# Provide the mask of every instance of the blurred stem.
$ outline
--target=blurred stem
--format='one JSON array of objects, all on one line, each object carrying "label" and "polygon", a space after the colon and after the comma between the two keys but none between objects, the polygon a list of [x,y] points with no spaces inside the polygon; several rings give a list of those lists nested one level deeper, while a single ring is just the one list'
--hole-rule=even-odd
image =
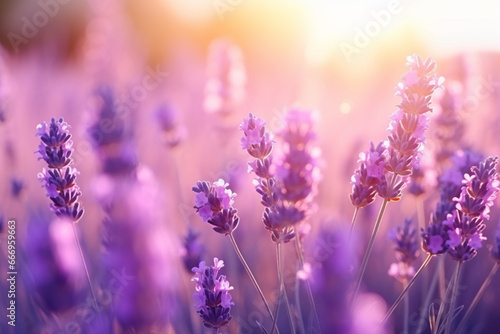
[{"label": "blurred stem", "polygon": [[410,295],[409,294],[406,294],[405,298],[404,296],[404,322],[403,320],[404,326],[404,333],[409,333],[409,312],[410,304],[409,299]]},{"label": "blurred stem", "polygon": [[81,246],[76,228],[76,222],[72,222],[73,230],[76,242],[82,262],[85,272],[89,288],[93,299],[94,307],[98,315],[99,320],[102,331],[105,332],[105,330],[100,310],[99,309],[97,303],[97,299],[94,291],[89,273],[85,259],[83,253]]},{"label": "blurred stem", "polygon": [[433,256],[432,254],[429,254],[418,270],[413,277],[406,286],[401,293],[389,310],[386,314],[381,322],[382,326],[389,317],[390,317],[401,301],[406,294],[414,283],[416,279],[427,265],[428,265]]},{"label": "blurred stem", "polygon": [[441,300],[441,304],[440,304],[438,313],[433,330],[432,334],[436,334],[438,333],[441,326],[441,317],[442,319],[444,312],[445,314],[445,305],[447,302],[450,294],[453,287],[453,284],[455,280],[457,271],[455,269],[455,271],[447,287],[443,297]]},{"label": "blurred stem", "polygon": [[[318,332],[321,332],[320,328],[320,324],[317,311],[308,278],[304,279],[305,284],[306,292],[308,296],[309,302],[311,306],[314,317],[315,325]],[[299,262],[300,268],[304,268],[305,261],[304,260],[302,243],[298,234],[295,239],[296,251]],[[303,330],[303,320],[304,319],[300,318],[301,324]],[[297,304],[297,307],[300,311],[300,305],[302,304]],[[299,310],[299,316],[301,313]]]},{"label": "blurred stem", "polygon": [[457,265],[456,271],[454,275],[455,276],[453,284],[453,287],[451,299],[449,315],[449,319],[447,323],[445,334],[450,334],[452,328],[454,315],[454,311],[456,303],[457,296],[458,286],[460,279],[460,273],[463,262],[459,261]]},{"label": "blurred stem", "polygon": [[373,246],[375,238],[378,232],[381,222],[383,216],[385,212],[387,205],[390,202],[386,199],[384,199],[375,223],[369,243],[364,255],[358,276],[356,282],[355,288],[353,296],[351,300],[351,309],[353,308],[361,283]]},{"label": "blurred stem", "polygon": [[500,263],[496,262],[489,274],[483,283],[470,305],[465,315],[460,323],[457,328],[456,333],[459,333],[461,329],[466,322],[470,316],[472,312],[477,305],[479,301],[482,297],[484,293],[489,286],[500,265]]},{"label": "blurred stem", "polygon": [[[422,313],[419,320],[419,324],[416,333],[422,333],[423,331],[423,327],[425,323],[425,317],[423,316],[424,312],[426,312],[430,303],[431,299],[434,294],[438,280],[439,275],[439,271],[437,269],[434,273],[430,286],[426,295],[424,303],[422,305],[421,309],[423,314]],[[445,256],[440,256],[439,259],[438,266],[442,263],[444,262]]]},{"label": "blurred stem", "polygon": [[[291,333],[296,333],[296,328],[295,328],[293,316],[286,291],[286,288],[284,282],[284,265],[282,247],[282,243],[278,242],[276,245],[277,257],[276,255],[277,260],[277,264],[279,280],[280,284],[280,297],[278,301],[281,304],[281,297],[283,297],[285,301],[285,304],[287,311],[289,319]],[[277,319],[277,315],[276,314],[275,323]]]},{"label": "blurred stem", "polygon": [[[246,271],[249,277],[255,288],[258,292],[265,305],[266,308],[273,322],[275,324],[275,320],[271,310],[267,301],[260,287],[248,265],[245,260],[241,252],[238,247],[233,235],[232,230],[228,235],[230,239],[234,249],[239,259]],[[277,327],[275,327],[277,333],[279,333],[279,331]]]},{"label": "blurred stem", "polygon": [[348,244],[349,246],[350,242],[353,231],[355,224],[359,211],[359,207],[356,207],[352,218],[350,230],[348,238]]}]

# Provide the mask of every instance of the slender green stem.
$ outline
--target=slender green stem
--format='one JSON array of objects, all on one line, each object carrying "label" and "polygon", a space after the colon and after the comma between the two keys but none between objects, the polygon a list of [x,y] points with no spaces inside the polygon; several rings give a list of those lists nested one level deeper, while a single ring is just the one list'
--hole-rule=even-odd
[{"label": "slender green stem", "polygon": [[411,287],[414,283],[416,279],[427,265],[428,265],[433,256],[432,254],[429,254],[416,273],[403,290],[394,303],[386,314],[381,322],[381,325],[385,323],[386,320],[390,317],[401,301]]},{"label": "slender green stem", "polygon": [[353,296],[351,300],[351,308],[353,307],[356,299],[367,264],[372,250],[376,235],[377,235],[381,222],[387,206],[387,204],[390,202],[385,198],[382,204],[374,226],[370,240],[364,256],[356,282],[355,288]]},{"label": "slender green stem", "polygon": [[454,282],[453,283],[453,287],[450,306],[450,309],[449,314],[450,312],[449,320],[446,327],[445,334],[450,334],[451,332],[452,327],[453,323],[454,311],[456,303],[458,289],[458,285],[460,280],[460,272],[463,262],[459,261],[457,265]]},{"label": "slender green stem", "polygon": [[472,312],[477,305],[479,301],[482,297],[484,293],[489,286],[500,265],[500,263],[496,262],[492,269],[480,288],[470,305],[465,315],[460,323],[457,328],[456,333],[459,333],[464,324],[465,324],[472,313]]},{"label": "slender green stem", "polygon": [[283,293],[282,274],[281,270],[280,269],[280,246],[279,248],[280,243],[279,242],[276,246],[276,253],[277,269],[279,285],[279,290],[278,297],[276,305],[276,309],[272,327],[271,334],[273,334],[274,330],[274,329],[277,325],[277,321]]},{"label": "slender green stem", "polygon": [[440,303],[438,314],[435,323],[434,329],[432,334],[437,334],[441,326],[441,319],[443,316],[445,312],[445,305],[447,302],[455,281],[456,277],[457,270],[456,269],[448,285],[444,294],[444,296],[441,300],[441,305]]},{"label": "slender green stem", "polygon": [[[262,291],[253,274],[245,260],[241,252],[238,247],[233,235],[232,232],[228,234],[234,249],[239,259],[246,271],[249,277],[255,288],[258,292],[261,298],[264,303],[267,310],[273,322],[274,322],[274,317],[267,301]],[[279,333],[279,331],[276,326],[276,332]]]},{"label": "slender green stem", "polygon": [[284,282],[284,265],[282,247],[282,243],[278,242],[276,245],[277,255],[277,266],[279,274],[280,288],[280,298],[279,302],[281,302],[281,297],[283,297],[285,301],[285,304],[289,318],[291,333],[296,333],[296,330],[294,322],[293,316],[286,291],[286,288]]},{"label": "slender green stem", "polygon": [[355,209],[351,223],[351,225],[348,237],[348,244],[349,246],[350,242],[353,231],[355,224],[359,211],[359,207],[356,207]]},{"label": "slender green stem", "polygon": [[102,330],[104,330],[104,326],[100,311],[97,304],[97,300],[92,284],[89,272],[86,263],[81,246],[76,228],[76,222],[72,223],[75,240],[75,241],[77,245],[82,262],[85,272],[90,291],[93,299],[94,307],[98,315],[98,316]]},{"label": "slender green stem", "polygon": [[[438,280],[439,275],[439,271],[435,269],[434,274],[432,280],[426,295],[425,300],[422,305],[421,310],[427,312],[431,299],[434,294]],[[418,334],[422,333],[424,325],[425,325],[425,317],[421,316],[419,320],[419,324],[416,333]],[[444,262],[445,256],[440,256],[439,259],[438,266],[442,263]]]},{"label": "slender green stem", "polygon": [[[318,332],[321,332],[321,329],[317,311],[312,293],[311,287],[310,286],[309,279],[305,279],[305,285],[306,291],[312,311],[312,312],[314,316],[315,325]],[[299,237],[296,237],[295,241],[297,254],[299,262],[300,267],[303,268],[305,263],[303,255],[303,250],[301,241]],[[297,305],[298,309],[300,309],[300,304]]]}]

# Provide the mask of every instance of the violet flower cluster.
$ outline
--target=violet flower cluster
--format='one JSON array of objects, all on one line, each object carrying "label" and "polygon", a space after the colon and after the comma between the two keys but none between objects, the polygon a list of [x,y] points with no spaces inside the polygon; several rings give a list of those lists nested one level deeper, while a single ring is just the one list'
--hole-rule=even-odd
[{"label": "violet flower cluster", "polygon": [[267,230],[271,232],[273,242],[288,242],[294,238],[297,224],[303,222],[310,207],[320,176],[318,162],[319,151],[313,144],[316,137],[312,113],[308,110],[289,109],[284,118],[285,125],[279,134],[283,141],[279,154],[273,162],[271,155],[275,142],[272,133],[266,131],[266,122],[262,119],[251,114],[240,124],[239,129],[243,131],[244,135],[241,139],[241,147],[249,153],[255,160],[248,162],[248,171],[256,174],[256,190],[261,196],[261,202],[265,207],[262,219]]},{"label": "violet flower cluster", "polygon": [[406,219],[404,223],[403,227],[399,226],[390,231],[388,237],[395,245],[394,249],[396,253],[396,258],[398,262],[392,264],[389,270],[389,275],[394,277],[403,283],[408,281],[415,274],[415,270],[412,264],[419,256],[419,245],[417,237],[418,236],[417,231],[412,225],[412,219]]},{"label": "violet flower cluster", "polygon": [[424,134],[429,124],[429,118],[426,113],[433,110],[430,105],[433,92],[440,86],[443,80],[434,73],[436,65],[434,61],[430,58],[424,61],[418,54],[408,57],[407,65],[410,66],[410,71],[405,74],[396,88],[396,95],[402,99],[398,110],[392,114],[388,130],[389,134],[387,140],[375,148],[372,143],[369,152],[361,156],[361,166],[354,174],[351,181],[352,185],[351,202],[358,208],[368,205],[374,200],[374,189],[383,198],[389,201],[398,201],[401,197],[401,191],[410,180],[409,177],[412,173],[413,168],[418,164],[424,147],[425,139]]},{"label": "violet flower cluster", "polygon": [[[482,233],[485,227],[484,222],[489,219],[489,211],[498,192],[500,183],[496,168],[498,158],[490,157],[470,169],[469,173],[464,174],[463,184],[458,195],[450,202],[446,200],[446,195],[443,196],[431,218],[431,223],[422,233],[422,246],[427,253],[435,255],[448,252],[454,260],[465,262],[473,258],[476,254],[478,249],[482,247],[482,242],[485,238]],[[454,190],[450,186],[446,190]]]},{"label": "violet flower cluster", "polygon": [[229,184],[224,182],[224,180],[220,179],[211,185],[205,181],[200,181],[191,189],[196,193],[195,198],[195,205],[194,207],[204,221],[214,226],[213,230],[219,233],[226,235],[231,233],[237,228],[239,221],[238,212],[233,206],[236,194],[227,188]]},{"label": "violet flower cluster", "polygon": [[79,188],[76,184],[76,178],[79,173],[75,168],[71,167],[73,160],[71,156],[73,152],[71,136],[69,130],[70,126],[61,117],[58,121],[53,117],[49,125],[44,122],[38,125],[36,135],[40,137],[41,141],[38,151],[34,152],[41,154],[39,160],[44,160],[47,164],[48,169],[43,168],[42,172],[38,174],[38,178],[47,191],[47,196],[52,201],[51,206],[52,210],[59,216],[66,216],[76,223],[83,215],[84,211],[81,207],[79,200],[81,193]]},{"label": "violet flower cluster", "polygon": [[228,324],[232,317],[230,313],[231,306],[235,304],[231,301],[231,296],[229,292],[234,289],[229,283],[224,275],[218,276],[219,271],[224,265],[224,261],[214,258],[214,266],[206,266],[205,261],[201,261],[198,267],[191,268],[195,275],[192,279],[196,283],[195,292],[193,296],[196,310],[202,319],[204,325],[209,328],[218,329]]}]

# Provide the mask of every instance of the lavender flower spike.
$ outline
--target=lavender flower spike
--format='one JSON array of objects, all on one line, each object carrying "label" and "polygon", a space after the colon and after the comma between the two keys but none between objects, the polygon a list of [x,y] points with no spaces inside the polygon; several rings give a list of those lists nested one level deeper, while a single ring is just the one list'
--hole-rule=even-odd
[{"label": "lavender flower spike", "polygon": [[38,125],[36,135],[41,137],[41,142],[37,151],[41,156],[38,160],[44,160],[48,166],[47,171],[45,168],[38,174],[38,178],[46,189],[47,195],[52,201],[51,206],[52,210],[59,216],[66,216],[76,223],[83,215],[84,211],[79,202],[80,190],[75,181],[79,172],[70,166],[73,162],[71,156],[73,152],[71,137],[69,130],[70,126],[61,117],[58,121],[53,117],[49,126],[44,122]]},{"label": "lavender flower spike", "polygon": [[205,261],[200,262],[199,267],[191,268],[195,275],[192,279],[196,283],[195,292],[193,296],[196,310],[200,315],[206,327],[211,328],[218,329],[228,324],[232,317],[230,313],[231,306],[235,304],[231,301],[231,296],[229,291],[235,289],[229,283],[224,275],[217,277],[220,269],[224,266],[224,262],[215,257],[213,266],[206,266]]},{"label": "lavender flower spike", "polygon": [[450,247],[448,252],[454,260],[464,262],[473,258],[477,253],[477,249],[482,248],[482,241],[486,239],[482,233],[485,227],[484,221],[489,219],[489,214],[490,208],[500,189],[499,175],[496,171],[496,166],[498,161],[498,157],[490,157],[478,165],[471,168],[471,173],[464,175],[463,187],[459,198],[453,199],[457,202],[455,211],[447,216],[447,220],[444,224],[448,227],[448,232],[449,239],[447,243]]},{"label": "lavender flower spike", "polygon": [[229,189],[227,189],[228,185],[224,180],[220,179],[211,185],[205,181],[200,181],[191,189],[196,193],[195,198],[195,205],[194,207],[204,221],[214,226],[214,231],[226,235],[230,233],[237,228],[239,221],[236,209],[232,207],[236,193],[234,193]]},{"label": "lavender flower spike", "polygon": [[418,258],[419,252],[416,229],[412,225],[412,219],[406,219],[403,227],[399,226],[390,231],[388,238],[395,243],[396,258],[398,262],[392,264],[389,270],[389,275],[394,277],[405,284],[415,273],[415,269],[411,264]]}]

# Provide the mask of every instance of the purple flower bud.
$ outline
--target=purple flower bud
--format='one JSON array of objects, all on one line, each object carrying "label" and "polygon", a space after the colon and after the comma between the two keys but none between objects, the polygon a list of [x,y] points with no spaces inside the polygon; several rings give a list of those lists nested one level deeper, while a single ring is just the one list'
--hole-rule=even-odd
[{"label": "purple flower bud", "polygon": [[204,325],[209,328],[220,328],[228,324],[232,317],[230,313],[231,306],[235,304],[231,301],[231,296],[229,292],[234,289],[229,283],[224,275],[218,276],[219,271],[224,265],[223,261],[214,257],[214,266],[206,266],[205,261],[199,262],[199,267],[191,268],[195,274],[191,281],[197,282],[195,288],[196,292],[193,296],[197,313],[199,313]]}]

